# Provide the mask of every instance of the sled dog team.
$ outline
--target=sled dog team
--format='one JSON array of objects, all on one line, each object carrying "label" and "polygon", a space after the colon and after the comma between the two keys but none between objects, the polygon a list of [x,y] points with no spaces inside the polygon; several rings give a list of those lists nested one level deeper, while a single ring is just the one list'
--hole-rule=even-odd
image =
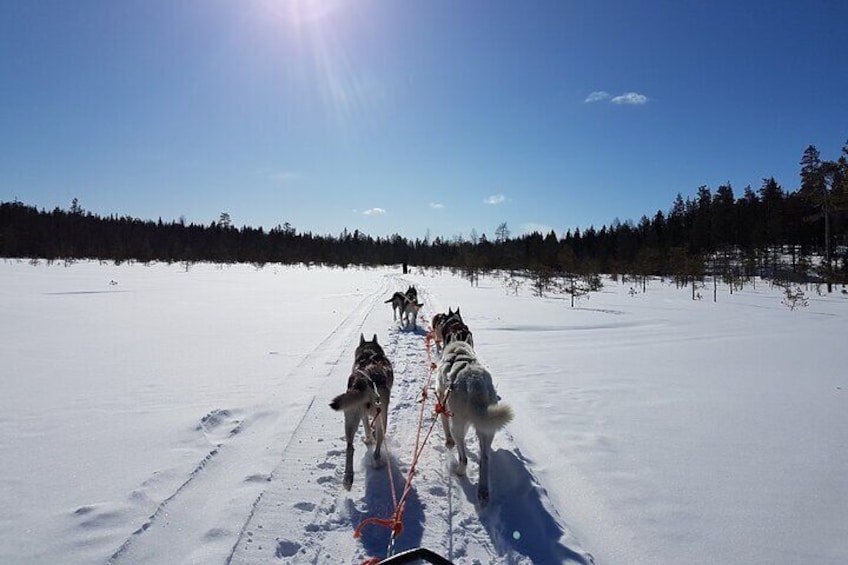
[{"label": "sled dog team", "polygon": [[[453,469],[457,475],[465,475],[468,459],[465,439],[470,426],[474,425],[480,450],[479,458],[478,501],[483,508],[489,501],[489,462],[494,434],[513,418],[512,408],[505,404],[500,404],[490,373],[480,362],[473,348],[473,335],[458,310],[434,315],[432,322],[432,335],[440,358],[438,363],[436,392],[438,400],[448,411],[440,414],[445,436],[445,445],[450,448],[456,447],[458,460]],[[347,382],[347,390],[333,399],[329,406],[344,413],[345,422],[346,455],[343,485],[349,491],[353,481],[354,437],[361,421],[363,425],[366,445],[375,444],[373,456],[375,466],[382,465],[381,449],[388,422],[388,407],[394,377],[391,363],[378,343],[376,333],[370,341],[366,341],[363,334],[355,351],[353,367]],[[393,318],[399,309],[402,323],[407,327],[410,319],[402,317],[409,312],[414,327],[418,311],[423,304],[419,304],[416,289],[412,286],[404,293],[397,292],[387,303],[392,303]]]}]

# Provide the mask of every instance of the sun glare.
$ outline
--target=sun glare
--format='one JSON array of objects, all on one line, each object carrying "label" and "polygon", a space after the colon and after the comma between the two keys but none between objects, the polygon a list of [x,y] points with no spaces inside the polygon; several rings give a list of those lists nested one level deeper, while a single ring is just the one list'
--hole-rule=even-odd
[{"label": "sun glare", "polygon": [[357,119],[376,106],[376,102],[382,94],[379,83],[370,76],[367,61],[363,60],[356,41],[357,23],[362,21],[362,14],[353,13],[357,5],[343,0],[256,0],[254,6],[261,7],[258,14],[275,44],[284,46],[286,57],[280,58],[281,63],[292,70],[294,79],[287,84],[296,99],[311,107],[317,101],[324,115],[335,126],[352,132],[360,123]]},{"label": "sun glare", "polygon": [[342,4],[341,0],[270,0],[266,3],[272,11],[285,20],[298,25],[314,23],[322,20],[337,10]]}]

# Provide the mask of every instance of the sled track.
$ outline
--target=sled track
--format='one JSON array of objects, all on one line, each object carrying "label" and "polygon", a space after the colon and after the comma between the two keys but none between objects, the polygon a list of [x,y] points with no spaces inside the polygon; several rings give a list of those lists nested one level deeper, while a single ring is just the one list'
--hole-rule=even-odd
[{"label": "sled track", "polygon": [[[404,484],[416,438],[421,392],[429,373],[425,336],[432,313],[444,310],[438,300],[417,283],[423,307],[417,330],[401,328],[392,318],[389,307],[368,314],[386,323],[386,331],[377,334],[394,367],[395,378],[389,411],[389,427],[386,444],[387,464],[379,469],[372,466],[370,450],[357,439],[354,461],[355,479],[350,493],[341,487],[344,462],[343,416],[325,406],[343,388],[358,336],[351,336],[325,390],[320,391],[285,449],[268,488],[257,499],[226,562],[240,564],[267,563],[358,564],[371,557],[386,558],[390,530],[373,524],[365,527],[359,540],[353,538],[354,529],[367,517],[390,517],[394,506],[387,473],[392,473],[398,497]],[[441,426],[438,422],[420,459],[404,516],[404,527],[394,546],[396,552],[419,546],[428,547],[460,565],[475,563],[593,563],[590,555],[571,550],[561,539],[569,536],[543,490],[528,469],[530,462],[523,458],[512,437],[506,431],[496,435],[492,469],[492,503],[481,512],[476,503],[477,461],[475,444],[469,440],[471,460],[468,477],[457,477],[450,471],[456,455],[445,447]],[[432,390],[423,422],[425,431],[434,419]],[[395,290],[413,283],[396,275],[391,281]]]},{"label": "sled track", "polygon": [[[391,510],[391,494],[388,489],[386,468],[372,469],[370,463],[370,451],[359,440],[361,432],[357,437],[354,486],[349,494],[341,487],[344,462],[343,415],[328,408],[330,399],[343,390],[359,336],[354,332],[340,349],[342,361],[332,371],[328,383],[317,396],[313,407],[303,418],[273,473],[270,486],[257,498],[226,563],[266,563],[274,559],[287,563],[358,563],[365,559],[373,537],[366,533],[362,544],[353,538],[354,529],[365,516],[373,514],[370,507],[381,507],[375,513],[386,516]],[[405,380],[403,363],[398,363],[398,332],[392,323],[387,332],[378,332],[378,338],[394,365],[395,383],[390,406],[388,452],[394,455],[395,443],[391,438],[394,422],[405,403],[398,393],[400,383]],[[388,461],[388,468],[394,473],[398,484],[403,484],[395,457]],[[391,320],[388,306],[377,313]],[[417,337],[423,352],[423,336]],[[365,489],[365,497],[355,501]],[[390,289],[380,291],[387,295],[392,293]]]},{"label": "sled track", "polygon": [[[362,299],[348,316],[284,378],[308,371],[315,375],[312,397],[302,407],[296,426],[287,434],[268,435],[272,460],[258,485],[229,515],[229,523],[199,528],[191,522],[201,520],[205,499],[230,496],[249,475],[239,460],[257,456],[257,450],[239,449],[239,436],[215,446],[175,492],[161,502],[148,520],[129,537],[113,555],[109,562],[219,562],[230,564],[277,563],[358,564],[371,557],[386,557],[390,531],[380,526],[366,525],[359,540],[353,538],[354,529],[367,517],[390,517],[394,507],[387,473],[391,473],[399,496],[409,469],[418,426],[421,392],[430,371],[424,337],[433,313],[445,310],[437,299],[418,283],[419,301],[424,302],[417,330],[401,328],[381,300],[412,281],[391,275],[384,278],[380,287]],[[471,564],[592,563],[592,556],[568,548],[569,533],[530,470],[532,465],[522,455],[508,429],[496,435],[492,457],[492,499],[485,511],[476,507],[477,449],[471,433],[468,478],[452,474],[455,451],[446,449],[441,424],[437,423],[420,459],[404,516],[404,528],[395,543],[395,552],[419,546],[428,547],[460,565]],[[370,448],[362,444],[358,433],[354,461],[355,478],[351,492],[341,488],[344,460],[343,416],[327,406],[331,398],[343,390],[360,332],[366,321],[383,329],[377,335],[394,366],[395,380],[390,404],[385,466],[373,468]],[[147,546],[167,549],[169,536],[175,539],[187,523],[195,534],[206,532],[202,540],[166,557],[145,551]],[[213,534],[221,537],[216,550],[198,556],[195,552]],[[434,419],[432,391],[424,412],[424,431]],[[261,426],[249,419],[240,423],[244,434]]]},{"label": "sled track", "polygon": [[[168,514],[186,498],[200,499],[222,495],[221,489],[237,471],[223,462],[224,459],[234,459],[244,454],[238,452],[239,441],[217,445],[201,460],[182,483],[168,496],[161,501],[154,511],[140,527],[133,531],[109,558],[107,563],[145,561],[145,539],[158,529],[161,535],[179,535],[178,528],[168,528],[166,524],[158,528],[164,515]],[[306,370],[314,370],[322,365],[328,367],[326,374],[317,379],[321,383],[334,372],[335,367],[343,357],[348,342],[352,341],[351,337],[361,329],[368,314],[388,288],[388,282],[385,278],[377,289],[365,296],[345,318],[281,380],[285,381]],[[307,406],[294,432],[282,448],[283,455],[290,448],[300,428],[312,410],[315,400],[314,396]],[[248,522],[259,499],[253,501],[247,520]],[[273,429],[262,433],[273,436]],[[193,491],[194,497],[187,496],[189,491]],[[238,538],[245,532],[243,526]],[[258,414],[255,420],[260,419],[263,414]],[[185,506],[191,506],[191,502],[186,501]],[[150,541],[153,546],[160,543]],[[258,424],[254,421],[247,423]]]}]

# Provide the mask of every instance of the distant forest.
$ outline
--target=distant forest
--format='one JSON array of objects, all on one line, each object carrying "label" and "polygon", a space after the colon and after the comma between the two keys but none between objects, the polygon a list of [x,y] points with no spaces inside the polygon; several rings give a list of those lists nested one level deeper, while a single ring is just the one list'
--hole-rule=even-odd
[{"label": "distant forest", "polygon": [[760,275],[844,283],[848,277],[848,142],[836,161],[823,160],[815,146],[808,146],[800,160],[800,187],[788,192],[772,178],[763,179],[760,188],[745,187],[740,195],[727,183],[714,189],[701,185],[694,196],[684,198],[679,193],[668,211],[657,211],[652,217],[644,216],[637,222],[616,220],[599,228],[574,229],[559,235],[554,232],[512,236],[506,223],[500,224],[491,237],[473,232],[469,238],[411,240],[397,235],[381,238],[346,229],[336,236],[299,232],[287,223],[270,229],[233,226],[227,212],[208,225],[144,220],[130,217],[102,216],[85,211],[75,198],[69,209],[41,210],[17,201],[0,203],[0,256],[16,258],[125,260],[175,262],[318,263],[332,265],[381,265],[405,263],[418,266],[458,268],[472,275],[492,269],[545,270],[553,273],[667,275],[695,278],[719,271],[727,279]]}]

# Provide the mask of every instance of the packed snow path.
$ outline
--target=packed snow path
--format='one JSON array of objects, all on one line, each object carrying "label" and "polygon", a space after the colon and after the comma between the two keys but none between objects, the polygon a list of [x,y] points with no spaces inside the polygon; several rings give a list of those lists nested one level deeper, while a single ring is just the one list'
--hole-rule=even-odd
[{"label": "packed snow path", "polygon": [[[342,354],[284,451],[265,491],[257,499],[229,559],[229,563],[267,563],[272,558],[294,563],[359,563],[370,557],[386,557],[390,531],[380,526],[366,525],[361,540],[354,539],[353,531],[367,516],[390,517],[393,507],[388,472],[393,473],[396,489],[402,490],[415,443],[422,388],[427,380],[429,367],[425,341],[427,322],[442,306],[419,285],[419,299],[425,303],[417,329],[403,328],[394,321],[378,336],[394,366],[395,378],[389,414],[388,466],[373,468],[370,449],[358,441],[355,459],[355,480],[350,493],[341,488],[345,449],[341,415],[327,407],[331,398],[343,390],[359,335],[352,324]],[[396,541],[395,552],[424,545],[458,563],[588,563],[592,559],[563,545],[564,529],[508,432],[496,436],[493,458],[492,501],[487,509],[479,513],[476,504],[476,460],[473,455],[468,477],[456,477],[449,470],[455,454],[445,448],[441,428],[438,424],[419,462],[404,516],[404,528]],[[393,276],[390,288],[406,288],[408,281]],[[375,315],[386,316],[391,308],[380,303]],[[425,412],[425,429],[434,416],[429,407]]]},{"label": "packed snow path", "polygon": [[[278,383],[282,387],[299,386],[304,372],[319,373],[312,397],[301,413],[236,413],[223,409],[209,413],[199,424],[213,447],[194,470],[113,553],[110,563],[199,562],[221,559],[227,563],[359,563],[371,557],[386,557],[390,531],[380,526],[366,525],[361,540],[354,539],[354,529],[368,516],[388,518],[394,509],[388,474],[392,472],[399,497],[415,445],[422,389],[428,378],[429,360],[424,340],[431,314],[443,310],[441,303],[419,285],[419,300],[424,302],[417,329],[405,328],[393,320],[390,307],[382,301],[396,289],[406,289],[410,281],[388,274],[309,355]],[[496,435],[492,460],[492,497],[489,507],[481,511],[476,502],[477,462],[473,432],[469,439],[471,460],[467,477],[456,477],[450,470],[456,453],[445,448],[442,427],[438,423],[420,460],[403,519],[403,530],[396,540],[395,552],[424,545],[457,563],[590,563],[592,557],[568,547],[570,536],[545,493],[537,483],[508,429]],[[374,469],[370,450],[357,435],[354,485],[349,493],[341,487],[344,459],[343,416],[328,407],[331,398],[343,391],[363,326],[375,327],[376,318],[379,340],[394,365],[395,377],[389,414],[387,465]],[[256,472],[256,459],[278,454],[271,473]],[[278,433],[280,418],[299,422],[291,435]],[[435,416],[430,406],[425,407],[425,430]],[[229,523],[215,523],[223,516],[232,517]]]}]

